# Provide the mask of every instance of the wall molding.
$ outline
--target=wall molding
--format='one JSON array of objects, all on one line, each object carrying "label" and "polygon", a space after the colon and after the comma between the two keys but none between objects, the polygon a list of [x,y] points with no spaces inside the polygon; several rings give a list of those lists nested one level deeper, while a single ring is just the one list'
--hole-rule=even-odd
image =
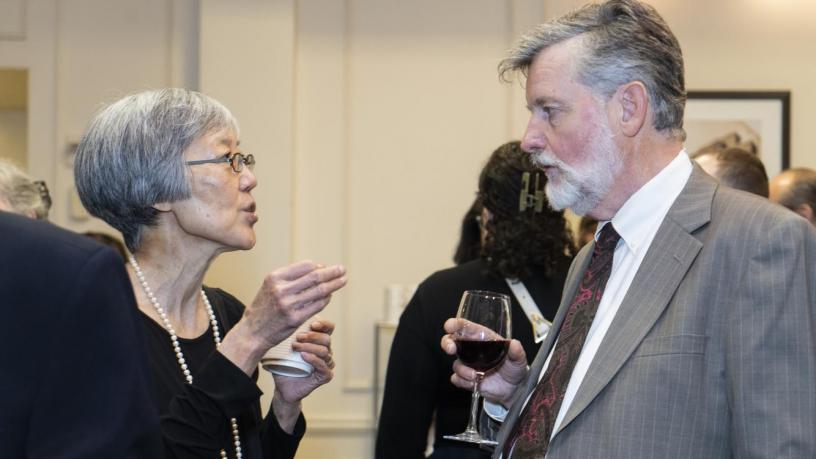
[{"label": "wall molding", "polygon": [[307,416],[307,429],[310,436],[324,434],[349,433],[363,433],[367,434],[373,432],[376,427],[374,420],[369,417],[335,416]]},{"label": "wall molding", "polygon": [[343,387],[344,391],[352,393],[356,393],[369,392],[373,390],[373,382],[371,378],[358,378],[348,377],[343,380]]}]

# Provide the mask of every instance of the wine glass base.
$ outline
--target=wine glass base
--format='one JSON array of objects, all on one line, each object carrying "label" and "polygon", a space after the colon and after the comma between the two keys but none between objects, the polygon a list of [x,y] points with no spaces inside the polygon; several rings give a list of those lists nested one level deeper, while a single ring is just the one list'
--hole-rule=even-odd
[{"label": "wine glass base", "polygon": [[456,435],[447,435],[443,436],[444,439],[451,440],[459,441],[483,445],[495,446],[498,444],[496,441],[485,439],[477,433],[464,432]]}]

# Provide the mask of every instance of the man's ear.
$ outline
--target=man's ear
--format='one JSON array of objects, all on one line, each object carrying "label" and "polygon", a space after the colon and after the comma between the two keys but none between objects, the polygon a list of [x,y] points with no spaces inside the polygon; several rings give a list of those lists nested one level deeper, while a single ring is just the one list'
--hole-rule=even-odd
[{"label": "man's ear", "polygon": [[620,86],[617,91],[615,98],[620,108],[619,119],[617,120],[621,128],[621,132],[628,137],[633,137],[637,135],[646,122],[648,114],[648,93],[643,83],[637,81],[633,81]]},{"label": "man's ear", "polygon": [[152,207],[158,211],[161,212],[166,212],[170,211],[172,207],[170,202],[160,202],[159,203],[155,203]]},{"label": "man's ear", "polygon": [[796,213],[802,216],[811,222],[814,222],[814,210],[809,204],[803,203],[796,207],[794,210]]}]

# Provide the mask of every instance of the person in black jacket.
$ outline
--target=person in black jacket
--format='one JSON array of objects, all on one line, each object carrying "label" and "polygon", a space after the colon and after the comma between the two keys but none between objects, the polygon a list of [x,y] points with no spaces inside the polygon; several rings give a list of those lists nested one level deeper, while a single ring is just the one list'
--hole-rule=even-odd
[{"label": "person in black jacket", "polygon": [[482,231],[480,222],[483,205],[482,206],[481,198],[477,195],[470,207],[463,217],[460,230],[460,237],[452,259],[457,266],[479,258],[481,251],[481,235]]},{"label": "person in black jacket", "polygon": [[184,89],[167,89],[134,94],[109,105],[94,117],[78,145],[75,163],[75,180],[80,197],[87,210],[120,231],[131,254],[128,267],[147,343],[154,382],[153,403],[162,416],[162,432],[170,455],[177,457],[241,457],[247,459],[292,458],[305,429],[300,400],[332,378],[334,365],[330,337],[335,325],[328,320],[311,320],[310,331],[299,333],[293,346],[315,370],[308,377],[298,378],[275,375],[275,391],[267,417],[261,419],[260,392],[255,383],[258,363],[264,354],[328,304],[331,293],[345,285],[345,268],[302,261],[267,274],[252,304],[246,307],[228,293],[203,286],[203,279],[211,263],[223,252],[251,249],[255,243],[256,203],[251,193],[258,182],[251,170],[256,158],[238,149],[238,124],[227,108],[208,96]]},{"label": "person in black jacket", "polygon": [[66,231],[49,223],[6,212],[0,211],[0,332],[0,441],[3,458],[83,458],[162,458],[158,413],[152,403],[144,344],[131,287],[119,256],[109,249],[83,236]]},{"label": "person in black jacket", "polygon": [[[473,289],[494,291],[510,295],[512,302],[512,336],[522,342],[528,355],[534,355],[546,329],[547,321],[553,318],[560,300],[561,290],[574,250],[572,239],[562,212],[555,212],[549,208],[543,193],[546,177],[533,166],[517,142],[509,142],[495,150],[480,174],[477,202],[481,205],[474,218],[481,228],[481,250],[478,258],[435,273],[422,282],[403,313],[391,348],[376,444],[376,457],[380,459],[423,458],[429,429],[434,420],[434,458],[481,458],[490,456],[476,446],[442,439],[444,435],[461,433],[467,425],[471,394],[452,385],[449,379],[453,358],[440,349],[444,321],[455,315],[463,291]],[[524,291],[533,302],[522,301],[530,310],[529,314],[518,300]],[[467,231],[463,222],[463,235]]]}]

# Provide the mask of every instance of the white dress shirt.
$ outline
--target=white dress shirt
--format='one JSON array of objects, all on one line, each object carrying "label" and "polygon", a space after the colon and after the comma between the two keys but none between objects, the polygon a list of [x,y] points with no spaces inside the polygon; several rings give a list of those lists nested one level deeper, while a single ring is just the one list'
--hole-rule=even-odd
[{"label": "white dress shirt", "polygon": [[[685,150],[681,150],[675,158],[662,170],[629,198],[614,216],[611,221],[621,238],[614,252],[612,269],[596,314],[587,336],[580,355],[572,374],[553,429],[553,434],[557,431],[575,396],[606,334],[616,315],[627,292],[657,232],[669,210],[689,179],[693,166]],[[485,411],[494,418],[502,420],[506,414],[506,410],[500,409],[494,404],[485,403]],[[542,369],[539,380],[545,373],[552,355],[552,350]],[[595,236],[596,240],[600,231],[608,221],[599,223]]]}]

